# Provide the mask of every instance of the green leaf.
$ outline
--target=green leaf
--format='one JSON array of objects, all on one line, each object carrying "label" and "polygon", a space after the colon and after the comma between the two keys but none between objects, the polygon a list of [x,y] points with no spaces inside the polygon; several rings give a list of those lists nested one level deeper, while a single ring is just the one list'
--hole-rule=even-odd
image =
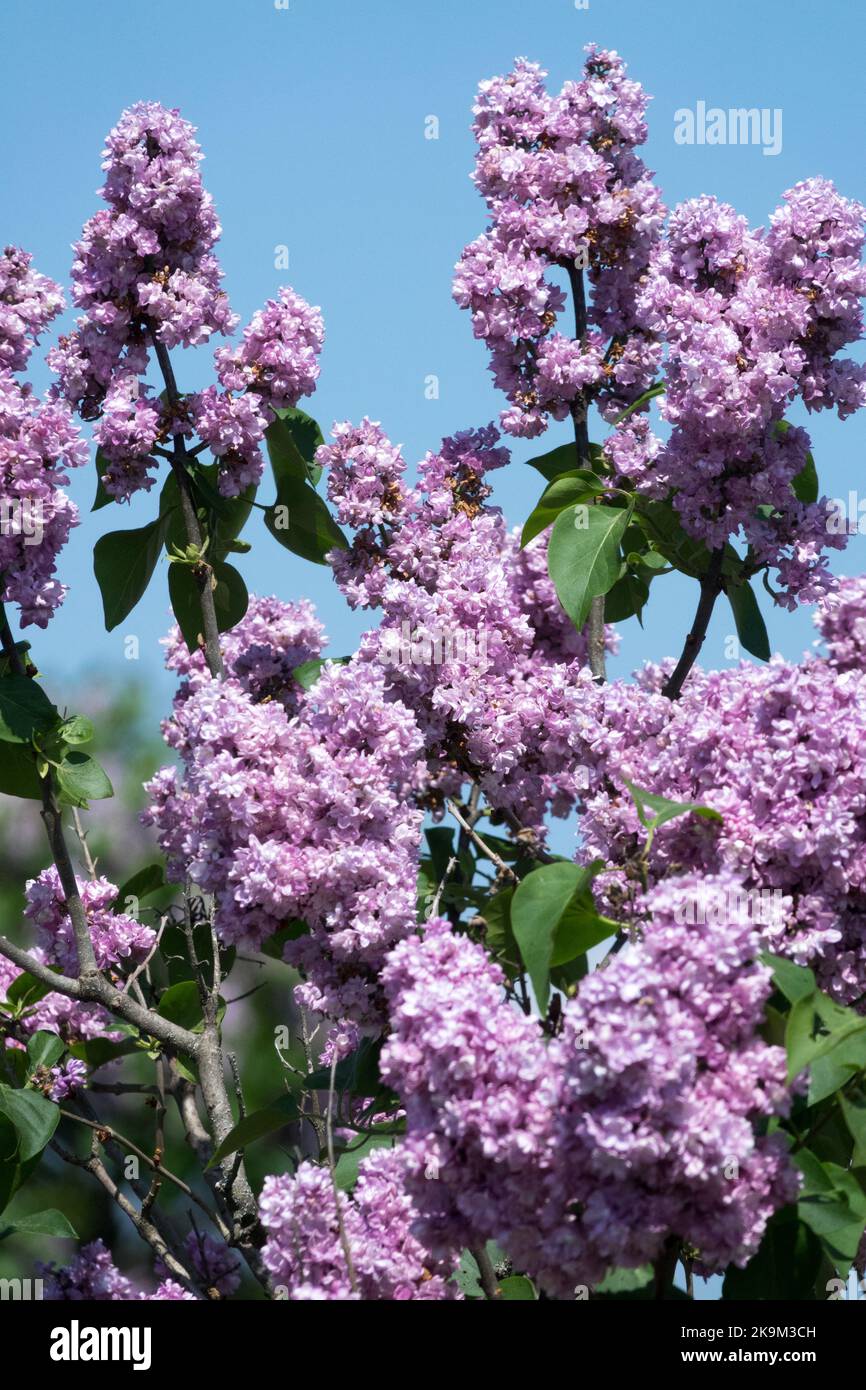
[{"label": "green leaf", "polygon": [[[364,1038],[356,1050],[337,1064],[334,1075],[334,1087],[336,1092],[369,1098],[385,1094],[387,1090],[379,1075],[379,1056],[382,1046],[383,1039]],[[304,1087],[309,1090],[329,1090],[331,1085],[331,1067],[324,1066],[315,1069],[304,1080]]]},{"label": "green leaf", "polygon": [[665,392],[665,387],[663,383],[656,383],[643,393],[617,416],[613,422],[613,427],[617,426],[632,414],[655,397]]},{"label": "green leaf", "polygon": [[774,984],[790,1003],[794,1003],[798,1000],[814,994],[817,988],[814,973],[806,967],[799,966],[787,958],[767,953],[761,953],[760,960],[772,970]]},{"label": "green leaf", "polygon": [[0,1113],[0,1212],[5,1208],[13,1195],[20,1179],[19,1148],[18,1134],[14,1125],[4,1114]]},{"label": "green leaf", "polygon": [[[684,814],[693,813],[705,819],[721,821],[722,817],[718,812],[706,806],[694,803],[676,802],[638,787],[628,779],[622,778],[624,783],[632,797],[636,807],[639,820],[646,829],[654,829]],[[647,812],[653,812],[651,817]]]},{"label": "green leaf", "polygon": [[791,486],[797,499],[806,504],[811,504],[818,500],[820,488],[815,462],[812,453],[808,452],[803,469],[792,479]]},{"label": "green leaf", "polygon": [[[820,488],[815,462],[813,455],[810,451],[806,457],[806,462],[803,468],[791,481],[792,490],[799,501],[808,504],[816,502],[819,496]],[[775,426],[775,432],[777,436],[785,434],[791,427],[790,422],[781,419]]]},{"label": "green leaf", "polygon": [[13,980],[8,989],[6,997],[8,1002],[17,1006],[30,1007],[47,995],[50,991],[48,986],[27,972],[22,972]]},{"label": "green leaf", "polygon": [[[484,1295],[480,1282],[480,1274],[476,1260],[469,1250],[464,1250],[457,1270],[454,1276],[455,1281],[463,1293],[468,1297],[483,1299]],[[501,1248],[492,1241],[487,1241],[486,1246],[486,1252],[493,1266],[504,1264],[506,1258]]]},{"label": "green leaf", "polygon": [[134,898],[140,901],[165,886],[165,878],[162,864],[151,864],[142,868],[128,879],[124,883],[119,889],[112,905],[112,911],[121,913],[125,911],[124,905],[129,898]]},{"label": "green leaf", "polygon": [[747,581],[740,584],[731,583],[725,588],[734,616],[738,637],[743,647],[754,656],[763,661],[769,661],[771,654],[768,633],[751,583]]},{"label": "green leaf", "polygon": [[152,577],[161,551],[169,520],[167,512],[141,529],[111,532],[99,538],[94,548],[94,570],[102,597],[106,631],[112,631],[132,612],[144,594]]},{"label": "green leaf", "polygon": [[821,1260],[820,1243],[810,1227],[798,1218],[796,1207],[788,1207],[774,1214],[768,1223],[760,1247],[744,1269],[731,1265],[725,1275],[722,1298],[726,1300],[810,1300]]},{"label": "green leaf", "polygon": [[527,874],[516,888],[510,907],[511,928],[530,977],[541,1012],[546,1010],[549,997],[550,968],[569,962],[614,933],[617,925],[600,916],[596,911],[590,885],[600,866],[600,860],[585,868],[568,861],[562,861],[540,867]]},{"label": "green leaf", "polygon": [[94,736],[94,726],[89,719],[81,715],[75,715],[66,719],[60,724],[57,732],[66,744],[76,746],[91,742]]},{"label": "green leaf", "polygon": [[561,511],[572,505],[589,501],[604,490],[604,485],[592,470],[573,468],[554,478],[545,490],[536,506],[524,525],[520,543],[522,548],[554,522]]},{"label": "green leaf", "polygon": [[797,1206],[799,1217],[818,1237],[826,1253],[842,1277],[846,1277],[856,1254],[866,1221],[866,1197],[854,1174],[833,1163],[823,1163],[807,1150],[801,1150],[793,1156],[804,1177],[804,1185]]},{"label": "green leaf", "polygon": [[90,800],[110,798],[114,794],[111,782],[98,762],[89,755],[72,749],[64,757],[55,774],[62,800],[68,804],[86,808]]},{"label": "green leaf", "polygon": [[480,908],[480,913],[485,923],[484,943],[490,954],[504,966],[511,975],[520,970],[522,965],[519,948],[515,939],[511,922],[511,907],[515,890],[514,886],[508,886],[495,894]]},{"label": "green leaf", "polygon": [[278,418],[276,424],[270,427],[266,435],[268,451],[273,464],[277,457],[279,467],[283,459],[296,468],[298,456],[303,463],[307,477],[313,486],[317,484],[322,472],[321,466],[315,462],[315,453],[324,442],[321,429],[316,420],[298,408],[281,408],[275,412]]},{"label": "green leaf", "polygon": [[41,800],[43,795],[42,784],[38,776],[35,757],[31,749],[18,744],[6,744],[0,762],[0,792],[7,795],[36,800]]},{"label": "green leaf", "polygon": [[[620,575],[620,542],[630,519],[630,511],[596,504],[579,513],[574,507],[561,512],[555,521],[548,549],[548,568],[560,602],[577,629],[582,629],[588,617],[592,599],[608,592]],[[575,521],[581,518],[587,523],[576,527]]]},{"label": "green leaf", "polygon": [[27,1054],[30,1072],[40,1067],[51,1067],[55,1064],[65,1051],[65,1045],[62,1039],[55,1033],[44,1030],[39,1030],[29,1038],[27,1045]]},{"label": "green leaf", "polygon": [[0,679],[0,741],[20,744],[30,744],[33,734],[50,729],[59,719],[58,711],[37,682],[27,676],[6,675]]},{"label": "green leaf", "polygon": [[809,1065],[808,1107],[816,1105],[848,1084],[856,1074],[862,1070],[866,1059],[866,1039],[862,1036],[855,1036],[833,1046],[827,1054],[817,1057]]},{"label": "green leaf", "polygon": [[612,623],[623,621],[636,615],[642,624],[641,612],[649,598],[649,585],[639,576],[629,570],[612,586],[605,599],[605,621]]},{"label": "green leaf", "polygon": [[207,1165],[207,1169],[213,1168],[221,1160],[261,1138],[283,1128],[298,1118],[298,1107],[296,1097],[287,1093],[281,1095],[265,1107],[246,1116],[237,1123],[218,1147]]},{"label": "green leaf", "polygon": [[0,1230],[0,1240],[12,1235],[28,1234],[39,1235],[54,1238],[77,1239],[77,1233],[63,1213],[56,1209],[50,1208],[42,1211],[13,1218],[12,1224]]},{"label": "green leaf", "polygon": [[[699,578],[709,570],[712,556],[705,544],[690,537],[683,527],[678,514],[671,502],[648,500],[639,497],[635,517],[646,537],[670,564],[689,577]],[[721,573],[725,579],[740,579],[744,562],[732,545],[726,543]]]},{"label": "green leaf", "polygon": [[[200,650],[203,625],[201,606],[201,591],[190,566],[183,564],[172,564],[169,569],[169,593],[173,612],[188,648],[193,653]],[[220,633],[228,631],[242,619],[248,608],[248,592],[242,576],[236,568],[222,560],[214,560],[209,563],[216,583],[213,596],[218,629]]]},{"label": "green leaf", "polygon": [[43,1150],[51,1138],[59,1120],[59,1107],[34,1090],[16,1090],[0,1084],[0,1111],[13,1123],[18,1135],[20,1160],[26,1161]]},{"label": "green leaf", "polygon": [[292,418],[293,412],[284,412],[266,431],[267,446],[277,488],[276,502],[265,511],[265,524],[278,543],[304,558],[324,565],[326,553],[335,548],[348,548],[348,542],[310,481],[316,469],[304,456],[301,448],[309,449],[318,427]]},{"label": "green leaf", "polygon": [[96,450],[95,463],[97,475],[97,485],[95,498],[90,511],[95,512],[114,502],[115,498],[106,491],[103,481],[103,477],[108,468],[108,461],[103,454],[100,448]]},{"label": "green leaf", "polygon": [[328,662],[339,665],[348,663],[349,657],[311,659],[292,669],[292,676],[303,689],[310,690],[317,682],[323,669]]},{"label": "green leaf", "polygon": [[575,469],[577,456],[576,447],[573,442],[558,447],[534,459],[527,463],[538,471],[550,482],[562,474]]},{"label": "green leaf", "polygon": [[324,501],[308,482],[286,475],[278,479],[277,501],[263,513],[267,529],[280,544],[302,558],[321,564],[327,563],[326,556],[332,549],[348,549],[346,537],[333,519]]},{"label": "green leaf", "polygon": [[802,1070],[818,1059],[832,1055],[844,1043],[849,1056],[852,1044],[859,1045],[862,1050],[862,1065],[866,1065],[866,1018],[836,1004],[816,990],[814,994],[799,998],[793,1004],[788,1017],[785,1038],[788,1060],[789,1081],[794,1079]]},{"label": "green leaf", "polygon": [[597,1286],[596,1292],[603,1294],[616,1294],[633,1292],[650,1284],[654,1278],[654,1273],[652,1265],[645,1265],[635,1268],[617,1268],[609,1270],[601,1284]]},{"label": "green leaf", "polygon": [[430,851],[435,878],[437,883],[443,878],[450,860],[454,852],[454,827],[442,826],[435,826],[425,830],[425,835]]},{"label": "green leaf", "polygon": [[[169,986],[160,997],[157,1013],[163,1018],[181,1027],[194,1032],[199,1031],[203,1025],[202,1008],[198,985],[194,980],[183,980]],[[224,1001],[220,1000],[220,1013],[224,1012]]]},{"label": "green leaf", "polygon": [[357,1181],[361,1162],[375,1149],[381,1147],[393,1147],[396,1136],[380,1133],[372,1133],[362,1143],[359,1135],[353,1143],[353,1147],[338,1158],[335,1169],[337,1185],[341,1190],[352,1191]]},{"label": "green leaf", "polygon": [[839,1102],[847,1127],[855,1143],[854,1166],[866,1166],[866,1096],[860,1092],[851,1096],[839,1095]]},{"label": "green leaf", "polygon": [[509,1276],[500,1282],[498,1288],[499,1297],[505,1301],[536,1301],[537,1295],[533,1283],[527,1276]]}]

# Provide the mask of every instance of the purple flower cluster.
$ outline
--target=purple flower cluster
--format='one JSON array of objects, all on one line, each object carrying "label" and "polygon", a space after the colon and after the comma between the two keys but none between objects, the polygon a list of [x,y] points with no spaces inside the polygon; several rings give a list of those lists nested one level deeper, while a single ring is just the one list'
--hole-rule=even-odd
[{"label": "purple flower cluster", "polygon": [[212,386],[190,398],[191,418],[199,435],[219,463],[218,483],[220,492],[225,496],[236,496],[260,481],[263,469],[263,459],[260,447],[270,418],[260,398],[254,392],[236,396]]},{"label": "purple flower cluster", "polygon": [[[547,94],[542,68],[521,58],[509,75],[481,83],[474,111],[478,152],[474,180],[491,212],[491,228],[464,249],[453,284],[456,302],[471,312],[475,336],[487,342],[495,382],[511,403],[500,419],[507,432],[530,437],[545,431],[550,416],[559,421],[594,400],[613,415],[651,384],[660,356],[656,342],[636,322],[635,293],[665,215],[660,196],[635,148],[646,140],[646,98],[638,84],[628,79],[620,55],[590,46],[581,82],[566,82],[558,96]],[[568,271],[581,303],[583,267],[587,267],[593,296],[588,307],[589,328],[580,341],[556,328],[566,297],[549,273],[554,267]]]},{"label": "purple flower cluster", "polygon": [[456,1285],[448,1280],[455,1264],[455,1251],[448,1251],[441,1261],[432,1259],[413,1233],[414,1207],[406,1189],[403,1151],[381,1147],[361,1162],[357,1184],[351,1194],[339,1193],[339,1211],[329,1169],[304,1162],[295,1174],[266,1177],[260,1205],[262,1219],[268,1238],[263,1250],[263,1259],[274,1281],[290,1301],[443,1300],[459,1296]]},{"label": "purple flower cluster", "polygon": [[58,376],[60,392],[87,418],[95,418],[118,373],[140,376],[147,367],[148,334],[166,346],[202,344],[215,333],[230,334],[238,323],[220,286],[221,270],[212,250],[221,232],[210,195],[204,190],[198,167],[202,157],[192,126],[177,113],[152,102],[139,102],[125,112],[107,138],[103,162],[105,181],[100,192],[107,205],[88,221],[76,246],[72,273],[74,302],[83,312],[74,331],[48,357]]},{"label": "purple flower cluster", "polygon": [[675,490],[675,504],[688,533],[716,550],[742,527],[756,563],[777,567],[787,607],[818,598],[828,586],[826,547],[845,543],[827,532],[827,503],[799,501],[791,484],[806,465],[810,442],[805,431],[780,424],[788,404],[799,396],[811,411],[835,404],[843,417],[866,403],[866,367],[835,357],[840,348],[862,336],[861,296],[866,295],[866,267],[861,265],[866,209],[844,198],[826,180],[811,180],[788,191],[767,232],[755,231],[729,206],[707,195],[682,204],[672,215],[665,239],[655,247],[637,306],[644,326],[668,346],[661,414],[673,427],[669,442],[661,449],[642,423],[630,422],[607,448],[615,460],[625,452],[623,473],[657,491]]},{"label": "purple flower cluster", "polygon": [[839,672],[866,669],[866,575],[839,579],[835,590],[826,595],[816,611],[814,620],[827,650],[827,660]]},{"label": "purple flower cluster", "polygon": [[31,268],[32,256],[21,249],[10,245],[5,247],[0,255],[0,370],[16,373],[25,370],[38,335],[65,307],[64,296],[55,282]]},{"label": "purple flower cluster", "polygon": [[151,456],[153,448],[164,436],[166,413],[160,403],[147,394],[148,390],[133,372],[116,374],[104,397],[101,416],[94,426],[93,437],[107,466],[101,476],[105,491],[119,501],[128,500],[134,492],[150,489],[156,480],[148,471],[157,466],[157,460]]},{"label": "purple flower cluster", "polygon": [[[653,882],[682,870],[731,871],[760,906],[760,929],[768,948],[815,968],[822,987],[846,1004],[860,1000],[866,991],[866,917],[863,906],[866,883],[866,689],[862,672],[809,657],[797,666],[775,659],[767,666],[706,673],[693,671],[680,699],[673,703],[658,693],[659,672],[649,671],[638,685],[612,683],[599,696],[596,727],[580,756],[592,770],[581,821],[582,857],[599,857],[620,870],[612,887],[612,910],[630,911],[629,867],[646,840],[623,779],[675,801],[690,801],[712,807],[722,815],[721,823],[684,815],[661,826],[654,837],[648,865]],[[844,609],[839,602],[831,609],[835,631],[846,632]],[[857,608],[861,602],[859,585],[854,595]]]},{"label": "purple flower cluster", "polygon": [[48,1094],[51,1100],[58,1103],[80,1089],[85,1085],[88,1074],[86,1064],[77,1058],[71,1058],[61,1065],[51,1068],[50,1076],[51,1082]]},{"label": "purple flower cluster", "polygon": [[568,1297],[579,1283],[596,1284],[611,1267],[635,1267],[658,1258],[670,1236],[696,1247],[704,1270],[746,1263],[757,1247],[770,1214],[795,1196],[798,1185],[783,1148],[754,1134],[753,1121],[786,1111],[785,1052],[764,1043],[758,1032],[770,986],[769,971],[753,962],[758,942],[749,924],[735,917],[701,930],[680,925],[680,904],[705,891],[729,891],[736,881],[686,879],[656,891],[649,904],[652,917],[640,944],[583,982],[576,998],[565,1003],[562,1031],[547,1045],[535,1021],[515,1011],[503,998],[503,978],[481,947],[453,934],[442,921],[394,948],[384,972],[393,1029],[382,1056],[382,1072],[406,1104],[408,1188],[419,1209],[418,1236],[436,1255],[493,1238],[553,1296]]},{"label": "purple flower cluster", "polygon": [[[193,347],[206,343],[216,334],[230,336],[239,323],[220,284],[222,272],[213,250],[221,232],[210,195],[204,189],[198,167],[202,157],[192,125],[157,103],[142,102],[125,111],[107,139],[103,166],[106,176],[101,193],[108,206],[90,218],[77,245],[72,275],[74,303],[82,310],[73,333],[62,338],[47,358],[58,379],[56,393],[95,423],[94,436],[104,462],[103,481],[108,494],[121,501],[153,485],[154,449],[177,434],[191,435],[194,427],[219,463],[218,485],[224,496],[233,497],[259,481],[263,467],[260,446],[275,410],[292,405],[315,389],[324,330],[320,314],[286,286],[254,316],[237,348],[224,348],[214,354],[222,389],[215,386],[173,403],[151,399],[143,382],[152,345]],[[28,301],[32,319],[39,323],[33,290]]]},{"label": "purple flower cluster", "polygon": [[[412,713],[384,690],[381,672],[369,662],[327,665],[305,700],[275,698],[284,654],[262,640],[271,634],[258,602],[232,635],[227,679],[214,683],[195,671],[181,690],[165,732],[168,743],[179,753],[184,767],[163,769],[148,786],[153,801],[146,818],[156,826],[173,875],[181,882],[187,875],[217,897],[219,928],[225,940],[261,942],[288,922],[303,922],[309,930],[286,946],[287,958],[302,968],[308,983],[299,991],[305,1005],[368,1025],[380,1022],[378,972],[386,949],[414,926],[416,867],[421,816],[412,803],[420,777],[420,738]],[[286,626],[310,632],[309,610],[284,610]]]},{"label": "purple flower cluster", "polygon": [[397,1091],[406,1111],[407,1136],[404,1144],[408,1189],[418,1208],[417,1236],[437,1259],[487,1238],[499,1241],[522,1269],[534,1270],[544,1223],[544,1187],[553,1157],[550,1140],[551,1122],[557,1099],[557,1079],[537,1021],[504,1002],[502,974],[479,945],[451,931],[447,923],[437,918],[428,924],[423,939],[413,935],[391,951],[383,976],[389,1007],[390,1032],[380,1059],[381,1076]]},{"label": "purple flower cluster", "polygon": [[[522,552],[497,509],[489,506],[489,473],[509,461],[493,425],[449,438],[419,466],[419,485],[406,492],[401,480],[403,461],[377,426],[364,425],[337,427],[337,445],[321,447],[316,458],[336,473],[327,482],[346,522],[359,528],[350,548],[331,555],[338,583],[353,607],[381,608],[382,624],[361,639],[360,657],[381,667],[389,690],[414,711],[423,735],[432,792],[456,794],[469,778],[477,781],[491,804],[539,827],[550,800],[559,814],[567,814],[577,797],[573,765],[563,756],[584,702],[580,694],[587,643],[562,612],[546,570],[546,542],[541,538]],[[383,497],[391,497],[385,518]]]},{"label": "purple flower cluster", "polygon": [[[326,641],[323,625],[316,619],[313,604],[306,599],[289,604],[273,596],[262,597],[251,595],[245,617],[235,627],[221,636],[221,652],[226,672],[237,678],[255,703],[276,699],[291,714],[297,713],[304,692],[293,676],[294,670],[309,661],[319,658]],[[177,673],[183,681],[176,698],[181,701],[189,691],[208,685],[211,679],[202,651],[190,652],[179,629],[176,625],[164,641],[167,668]]]},{"label": "purple flower cluster", "polygon": [[60,401],[40,401],[7,370],[0,370],[0,600],[19,604],[21,625],[46,627],[68,589],[55,578],[57,558],[78,520],[78,510],[61,489],[69,480],[66,470],[85,465],[89,452],[66,406]]},{"label": "purple flower cluster", "polygon": [[[155,932],[131,916],[111,910],[119,889],[103,877],[78,883],[78,887],[87,918],[98,967],[102,970],[129,962],[135,964],[146,956],[155,942]],[[27,883],[25,916],[35,929],[38,944],[49,958],[66,974],[78,974],[74,935],[66,901],[56,868],[52,866]]]},{"label": "purple flower cluster", "polygon": [[57,1269],[54,1264],[37,1264],[35,1272],[45,1280],[42,1297],[47,1301],[196,1301],[195,1295],[170,1278],[163,1279],[152,1293],[141,1290],[116,1267],[107,1248],[101,1238],[82,1246],[71,1264]]},{"label": "purple flower cluster", "polygon": [[67,591],[54,577],[58,553],[66,543],[72,527],[78,524],[78,510],[61,489],[69,480],[65,469],[83,466],[89,455],[67,407],[62,402],[38,400],[28,385],[19,383],[14,374],[25,369],[38,333],[62,310],[64,301],[57,285],[31,268],[31,256],[10,245],[0,256],[0,601],[19,604],[22,625],[46,626]]},{"label": "purple flower cluster", "polygon": [[[238,1256],[223,1242],[206,1233],[193,1229],[186,1237],[183,1244],[183,1257],[186,1268],[204,1288],[216,1290],[220,1297],[227,1298],[236,1292],[240,1284],[240,1261]],[[192,1299],[192,1295],[168,1278],[151,1297],[157,1299]],[[168,1274],[163,1262],[158,1260],[154,1266],[157,1277]]]},{"label": "purple flower cluster", "polygon": [[324,342],[324,324],[318,307],[312,307],[290,287],[282,287],[277,299],[267,301],[264,307],[256,312],[243,333],[239,347],[218,349],[215,355],[219,379],[228,391],[252,390],[260,394],[265,404],[275,410],[296,406],[300,398],[314,393],[319,374],[318,360]]},{"label": "purple flower cluster", "polygon": [[405,490],[402,479],[406,466],[398,447],[393,446],[377,422],[372,422],[365,417],[357,427],[345,422],[335,424],[332,431],[335,444],[320,446],[315,459],[327,472],[328,497],[335,506],[338,521],[359,531],[393,522],[404,504]]},{"label": "purple flower cluster", "polygon": [[52,1265],[37,1264],[37,1274],[44,1278],[43,1298],[47,1301],[133,1301],[137,1296],[133,1284],[116,1267],[107,1248],[101,1239],[97,1239],[83,1246],[69,1266],[57,1269]]}]

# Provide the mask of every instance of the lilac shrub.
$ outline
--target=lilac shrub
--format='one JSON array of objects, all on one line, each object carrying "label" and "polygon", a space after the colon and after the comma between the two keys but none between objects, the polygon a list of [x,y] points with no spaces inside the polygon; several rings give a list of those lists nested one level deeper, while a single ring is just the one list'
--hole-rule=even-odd
[{"label": "lilac shrub", "polygon": [[[498,422],[454,430],[410,470],[380,421],[337,419],[327,436],[299,404],[318,387],[324,320],[293,288],[279,287],[238,335],[216,250],[221,232],[192,125],[177,111],[144,101],[123,112],[104,148],[102,202],[73,249],[74,325],[47,352],[55,383],[42,401],[17,379],[65,299],[18,248],[0,257],[0,593],[24,626],[46,627],[65,591],[55,569],[77,513],[61,488],[95,451],[98,513],[150,506],[150,522],[101,534],[93,558],[108,632],[126,623],[163,558],[174,622],[163,646],[177,688],[162,730],[169,760],[147,780],[144,822],[157,858],[111,883],[88,848],[87,810],[113,787],[87,746],[94,727],[50,697],[51,676],[0,610],[0,790],[42,811],[48,858],[24,886],[20,923],[0,943],[0,1203],[10,1236],[70,1238],[70,1218],[53,1209],[18,1219],[17,1194],[41,1160],[96,1186],[145,1256],[120,1269],[121,1234],[100,1208],[71,1257],[36,1266],[50,1301],[441,1301],[672,1298],[697,1275],[723,1275],[725,1298],[818,1299],[861,1260],[866,1211],[862,1158],[866,1048],[864,579],[832,577],[828,552],[839,545],[807,431],[786,418],[793,404],[847,418],[866,403],[866,369],[852,357],[862,336],[864,209],[820,177],[796,183],[762,229],[710,194],[668,210],[642,158],[648,99],[617,53],[590,45],[581,77],[550,93],[542,68],[524,58],[477,92],[475,180],[489,223],[461,255],[453,285],[505,400]],[[280,546],[327,569],[345,603],[369,622],[353,653],[336,656],[309,600],[248,593],[239,566],[260,521]],[[679,655],[662,655],[630,679],[605,680],[605,656],[673,570],[695,582],[698,607]],[[530,460],[548,485],[521,531],[510,528],[492,492],[513,451],[567,419],[574,439]],[[752,581],[758,577],[780,611],[818,600],[816,646],[797,663],[773,656]],[[724,595],[750,660],[720,671],[696,664],[712,614]],[[213,377],[186,392],[173,352],[206,347]],[[552,854],[547,834],[551,817],[573,820],[574,856]]]}]

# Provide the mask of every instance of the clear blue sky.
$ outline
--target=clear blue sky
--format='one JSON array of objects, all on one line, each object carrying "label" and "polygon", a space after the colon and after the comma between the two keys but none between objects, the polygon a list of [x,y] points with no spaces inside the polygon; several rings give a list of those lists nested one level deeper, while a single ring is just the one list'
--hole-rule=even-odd
[{"label": "clear blue sky", "polygon": [[[63,282],[68,276],[71,243],[96,205],[102,139],[125,106],[142,97],[177,106],[200,129],[205,175],[224,225],[221,250],[230,297],[244,319],[286,280],[323,309],[327,332],[320,387],[310,406],[327,429],[335,418],[378,418],[413,463],[448,432],[494,418],[501,405],[488,380],[485,351],[450,298],[451,269],[461,249],[483,227],[484,209],[468,178],[473,156],[469,109],[478,79],[503,71],[521,53],[545,64],[555,84],[580,73],[583,43],[592,40],[618,49],[653,98],[647,154],[669,205],[702,192],[717,193],[760,224],[792,182],[817,173],[832,177],[849,195],[865,196],[862,153],[864,9],[841,0],[730,0],[718,7],[687,0],[591,0],[588,12],[568,0],[364,0],[290,0],[287,12],[267,0],[166,0],[107,5],[93,0],[4,0],[0,123],[4,196],[2,237],[34,251],[38,267]],[[124,632],[139,634],[143,654],[136,675],[160,681],[158,639],[168,623],[164,574],[123,628],[105,635],[89,555],[103,529],[144,524],[155,509],[154,497],[89,517],[94,475],[89,471],[72,488],[86,518],[63,556],[62,576],[72,590],[48,635],[33,638],[54,690],[84,669],[131,675],[121,651]],[[326,571],[303,563],[278,547],[254,518],[246,534],[256,546],[241,562],[251,589],[314,597],[331,633],[333,652],[347,651],[363,620],[348,614]],[[683,147],[673,140],[674,111],[700,101],[719,106],[783,108],[783,152],[768,158],[756,147]],[[622,626],[622,653],[613,670],[624,674],[645,658],[678,650],[696,598],[689,582],[670,576],[656,590],[643,632],[634,620]],[[821,416],[811,423],[821,481],[830,495],[846,493],[862,476],[866,421]],[[523,520],[539,492],[535,472],[516,465],[567,437],[560,425],[538,446],[516,442],[514,467],[497,484],[497,498],[514,524]],[[813,638],[808,612],[768,615],[773,647],[796,657]],[[210,353],[177,353],[179,382],[191,388],[207,380]],[[722,664],[731,615],[721,610],[704,651],[707,664]],[[850,572],[864,569],[864,539],[856,536],[835,566]],[[425,400],[423,379],[432,372],[441,378],[440,400]],[[290,247],[290,272],[274,269],[274,246]],[[427,115],[440,119],[439,141],[423,138]],[[48,376],[38,362],[31,376],[41,388]]]}]

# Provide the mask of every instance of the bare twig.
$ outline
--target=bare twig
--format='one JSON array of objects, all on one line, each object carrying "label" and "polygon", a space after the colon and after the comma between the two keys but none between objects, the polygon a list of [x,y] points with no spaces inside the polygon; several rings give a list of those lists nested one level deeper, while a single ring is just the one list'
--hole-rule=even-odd
[{"label": "bare twig", "polygon": [[701,650],[717,598],[722,591],[721,574],[725,551],[721,548],[713,552],[707,572],[700,580],[700,596],[691,630],[685,640],[683,651],[674,670],[662,689],[662,694],[673,701],[678,699],[685,681]]},{"label": "bare twig", "polygon": [[450,799],[446,799],[446,807],[449,812],[457,821],[468,837],[476,846],[495,866],[501,875],[513,881],[517,881],[517,875],[483,839],[474,829],[465,818],[457,805]]}]

